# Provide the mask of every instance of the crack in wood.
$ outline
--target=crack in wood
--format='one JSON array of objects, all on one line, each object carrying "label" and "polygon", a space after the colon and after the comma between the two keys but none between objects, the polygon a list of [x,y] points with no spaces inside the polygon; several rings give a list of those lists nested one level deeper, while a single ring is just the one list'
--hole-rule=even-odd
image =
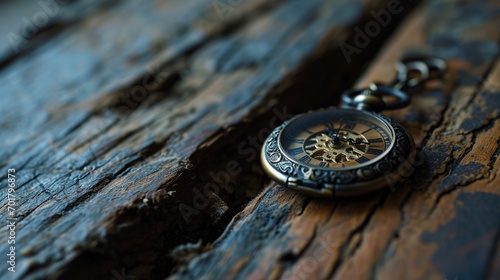
[{"label": "crack in wood", "polygon": [[[342,246],[340,248],[340,252],[341,252],[339,257],[333,265],[331,273],[328,277],[329,279],[333,279],[337,271],[342,264],[343,260],[348,257],[354,255],[356,251],[359,247],[363,240],[363,230],[367,227],[376,211],[385,201],[389,197],[389,193],[387,190],[384,195],[380,195],[381,203],[375,203],[366,215],[363,221],[357,227],[350,231],[347,237],[343,242]],[[358,244],[354,244],[354,248],[351,248],[349,255],[346,255],[346,253],[349,253],[348,249],[352,244],[354,237],[360,233],[361,239],[355,242]]]}]

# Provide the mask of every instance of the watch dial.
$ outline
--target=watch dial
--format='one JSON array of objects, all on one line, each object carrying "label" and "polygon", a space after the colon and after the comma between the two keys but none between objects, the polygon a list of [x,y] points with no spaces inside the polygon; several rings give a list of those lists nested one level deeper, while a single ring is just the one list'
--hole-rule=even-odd
[{"label": "watch dial", "polygon": [[349,109],[331,109],[303,115],[291,121],[282,131],[279,138],[280,148],[292,161],[315,168],[325,168],[340,169],[361,167],[374,162],[383,157],[392,146],[391,144],[394,137],[394,132],[382,119],[368,112]]}]

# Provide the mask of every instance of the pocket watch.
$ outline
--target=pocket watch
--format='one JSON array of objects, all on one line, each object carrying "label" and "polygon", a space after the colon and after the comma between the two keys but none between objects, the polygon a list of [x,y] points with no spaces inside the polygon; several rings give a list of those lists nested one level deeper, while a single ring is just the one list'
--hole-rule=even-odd
[{"label": "pocket watch", "polygon": [[332,107],[297,115],[276,128],[268,137],[261,150],[261,162],[265,171],[271,179],[284,186],[297,192],[316,197],[347,197],[365,194],[379,189],[403,180],[410,175],[413,168],[401,170],[402,166],[411,166],[415,159],[415,145],[411,136],[404,127],[385,116],[378,113],[379,111],[398,109],[406,106],[411,102],[406,90],[417,87],[430,79],[441,77],[446,68],[445,61],[436,57],[421,56],[419,57],[408,57],[396,63],[397,75],[394,81],[388,85],[373,83],[369,87],[358,90],[352,89],[342,93],[342,106],[338,108]]}]

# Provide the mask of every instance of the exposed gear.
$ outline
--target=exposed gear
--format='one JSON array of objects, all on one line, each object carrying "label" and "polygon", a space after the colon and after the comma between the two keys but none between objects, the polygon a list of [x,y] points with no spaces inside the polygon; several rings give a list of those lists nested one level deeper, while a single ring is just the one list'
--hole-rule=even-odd
[{"label": "exposed gear", "polygon": [[326,132],[319,133],[310,139],[316,143],[304,147],[306,151],[311,157],[327,162],[340,163],[355,160],[362,156],[368,151],[369,143],[363,135],[350,131],[342,130],[337,134],[341,142],[334,143],[333,139]]}]

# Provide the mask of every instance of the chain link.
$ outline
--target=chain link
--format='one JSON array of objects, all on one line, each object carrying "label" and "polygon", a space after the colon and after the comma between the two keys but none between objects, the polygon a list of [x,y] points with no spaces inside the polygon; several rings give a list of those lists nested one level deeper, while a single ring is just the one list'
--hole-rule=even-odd
[{"label": "chain link", "polygon": [[[444,60],[440,58],[431,56],[414,56],[404,58],[396,63],[397,74],[394,80],[387,85],[376,83],[372,83],[369,87],[358,90],[351,89],[343,93],[342,98],[342,107],[353,108],[361,110],[378,111],[399,109],[409,105],[410,101],[410,97],[405,90],[422,86],[425,82],[435,79],[442,78],[447,68]],[[393,97],[391,101],[387,101],[389,96]]]}]

